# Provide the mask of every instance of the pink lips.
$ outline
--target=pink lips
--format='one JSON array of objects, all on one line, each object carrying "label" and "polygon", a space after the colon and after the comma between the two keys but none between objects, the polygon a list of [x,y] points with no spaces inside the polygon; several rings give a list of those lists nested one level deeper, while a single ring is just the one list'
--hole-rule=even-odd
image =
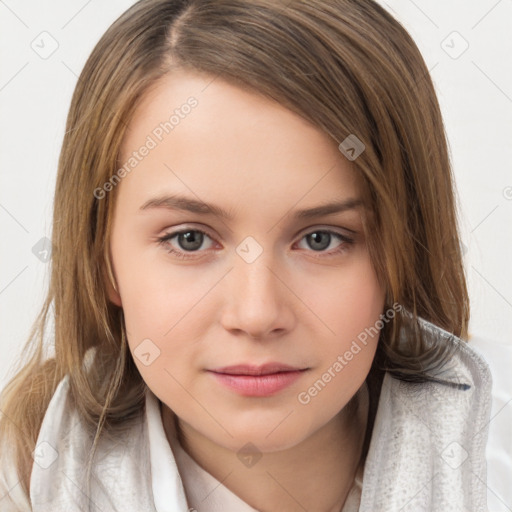
[{"label": "pink lips", "polygon": [[262,397],[272,395],[280,391],[289,386],[299,378],[307,369],[302,369],[293,367],[279,363],[270,363],[258,366],[252,365],[237,365],[220,368],[209,371],[219,382],[234,391],[244,396]]}]

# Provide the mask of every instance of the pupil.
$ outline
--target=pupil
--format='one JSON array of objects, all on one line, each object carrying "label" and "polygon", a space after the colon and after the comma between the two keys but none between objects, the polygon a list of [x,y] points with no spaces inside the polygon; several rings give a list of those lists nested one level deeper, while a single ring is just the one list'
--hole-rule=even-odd
[{"label": "pupil", "polygon": [[322,250],[326,249],[329,245],[330,241],[330,234],[325,232],[316,232],[309,235],[310,246],[314,249]]},{"label": "pupil", "polygon": [[194,231],[190,231],[185,233],[181,233],[179,237],[180,245],[184,250],[189,250],[191,251],[199,249],[202,245],[203,237],[202,233]]}]

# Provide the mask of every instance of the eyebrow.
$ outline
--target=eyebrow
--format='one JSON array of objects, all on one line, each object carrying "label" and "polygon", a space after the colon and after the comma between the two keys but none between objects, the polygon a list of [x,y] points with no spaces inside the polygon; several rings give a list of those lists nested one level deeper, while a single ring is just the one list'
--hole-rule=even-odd
[{"label": "eyebrow", "polygon": [[[147,200],[140,208],[140,210],[156,209],[161,208],[173,210],[184,211],[205,215],[214,215],[230,221],[233,217],[232,214],[218,206],[184,196],[178,195],[167,195],[165,196],[157,197]],[[293,218],[298,219],[308,219],[340,213],[351,210],[355,210],[362,205],[362,200],[358,198],[349,198],[344,200],[331,202],[309,208],[297,210],[293,213]]]}]

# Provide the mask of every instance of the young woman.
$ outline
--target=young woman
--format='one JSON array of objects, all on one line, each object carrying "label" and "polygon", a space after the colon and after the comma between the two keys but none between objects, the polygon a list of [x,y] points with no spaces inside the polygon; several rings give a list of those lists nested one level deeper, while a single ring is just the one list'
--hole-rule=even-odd
[{"label": "young woman", "polygon": [[[34,354],[2,394],[0,508],[4,510],[62,511],[313,511],[317,512],[486,510],[485,448],[490,407],[490,373],[484,361],[466,344],[469,309],[457,227],[452,176],[441,115],[428,71],[415,44],[397,21],[371,0],[140,0],[109,28],[86,63],[73,96],[59,166],[54,208],[52,271],[48,297],[29,342]],[[55,323],[55,355],[47,356],[42,339],[51,313]]]}]

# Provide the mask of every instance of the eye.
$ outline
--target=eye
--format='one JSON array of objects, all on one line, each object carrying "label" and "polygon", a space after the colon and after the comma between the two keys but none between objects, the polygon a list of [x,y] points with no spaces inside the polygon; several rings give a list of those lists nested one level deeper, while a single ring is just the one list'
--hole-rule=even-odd
[{"label": "eye", "polygon": [[[203,231],[195,229],[185,229],[183,230],[167,234],[165,236],[158,238],[160,244],[165,247],[168,252],[180,258],[185,259],[196,256],[189,255],[186,253],[191,253],[198,252],[206,239],[211,239],[208,234]],[[175,240],[175,245],[171,242]]]},{"label": "eye", "polygon": [[[300,242],[305,241],[310,248],[315,252],[319,252],[323,256],[331,256],[336,255],[349,249],[354,243],[354,239],[337,232],[329,230],[317,230],[304,235]],[[330,246],[332,250],[333,242],[335,246],[334,250],[326,251]],[[338,245],[336,247],[336,241],[338,241]]]}]

